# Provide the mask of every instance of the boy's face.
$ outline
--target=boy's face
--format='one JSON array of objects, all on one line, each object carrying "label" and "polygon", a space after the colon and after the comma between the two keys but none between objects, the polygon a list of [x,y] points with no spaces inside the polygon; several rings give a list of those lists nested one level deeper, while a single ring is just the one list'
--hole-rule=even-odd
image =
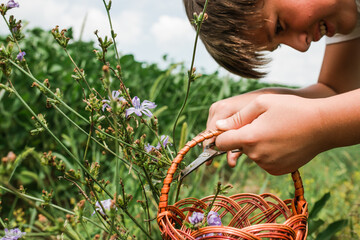
[{"label": "boy's face", "polygon": [[312,41],[317,41],[325,35],[330,37],[337,33],[348,34],[355,26],[357,17],[357,13],[355,0],[264,0],[262,8],[262,14],[264,18],[264,27],[254,35],[256,36],[255,42],[260,45],[271,51],[275,49],[280,44],[284,44],[303,52],[308,50]]}]

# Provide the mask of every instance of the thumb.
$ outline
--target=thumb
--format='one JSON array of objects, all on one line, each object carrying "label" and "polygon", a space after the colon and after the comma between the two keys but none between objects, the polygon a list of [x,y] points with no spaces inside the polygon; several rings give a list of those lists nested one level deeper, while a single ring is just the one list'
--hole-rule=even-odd
[{"label": "thumb", "polygon": [[240,111],[230,117],[226,119],[218,120],[216,123],[216,127],[221,130],[224,130],[237,129],[243,126],[242,116]]},{"label": "thumb", "polygon": [[225,119],[219,120],[216,123],[216,127],[220,130],[225,130],[225,131],[233,129],[237,129],[244,126],[245,125],[250,123],[260,115],[264,112],[266,111],[264,105],[259,104],[259,102],[255,100],[250,103],[241,110],[230,117]]}]

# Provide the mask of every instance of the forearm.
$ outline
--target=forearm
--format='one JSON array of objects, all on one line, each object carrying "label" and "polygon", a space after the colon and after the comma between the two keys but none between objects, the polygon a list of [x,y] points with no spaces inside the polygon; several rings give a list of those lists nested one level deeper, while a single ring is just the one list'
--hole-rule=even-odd
[{"label": "forearm", "polygon": [[306,98],[320,98],[329,97],[337,94],[336,93],[333,89],[332,89],[324,84],[320,83],[318,83],[302,88],[295,89],[287,88],[266,88],[259,90],[258,89],[259,93],[264,93],[264,94],[268,93],[275,94],[288,94]]},{"label": "forearm", "polygon": [[360,143],[360,88],[346,93],[340,94],[335,96],[323,99],[319,99],[319,112],[324,126],[323,129],[327,131],[326,137],[329,142],[327,147],[328,149],[332,148],[345,146],[352,145]]}]

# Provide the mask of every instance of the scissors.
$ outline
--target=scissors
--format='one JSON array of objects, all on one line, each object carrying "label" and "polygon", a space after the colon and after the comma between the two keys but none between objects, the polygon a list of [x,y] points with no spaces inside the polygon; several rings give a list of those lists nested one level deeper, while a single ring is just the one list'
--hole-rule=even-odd
[{"label": "scissors", "polygon": [[206,146],[205,146],[204,150],[197,158],[181,171],[181,176],[180,178],[181,180],[195,170],[200,166],[206,162],[218,156],[226,153],[226,151],[219,151],[211,148],[215,146],[215,142],[213,142]]}]

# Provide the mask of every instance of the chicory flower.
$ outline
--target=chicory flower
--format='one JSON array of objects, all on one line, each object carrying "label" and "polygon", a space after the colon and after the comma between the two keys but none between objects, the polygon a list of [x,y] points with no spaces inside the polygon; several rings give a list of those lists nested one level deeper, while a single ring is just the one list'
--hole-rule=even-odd
[{"label": "chicory flower", "polygon": [[132,103],[133,107],[128,108],[126,111],[126,116],[127,118],[130,114],[134,113],[139,116],[143,116],[141,115],[144,114],[149,117],[152,117],[152,114],[149,109],[152,109],[156,107],[157,105],[153,102],[151,102],[147,100],[145,100],[141,103],[139,98],[136,96],[132,99]]},{"label": "chicory flower", "polygon": [[26,234],[26,232],[22,232],[17,228],[9,230],[5,228],[5,236],[0,239],[1,240],[16,240],[20,238]]},{"label": "chicory flower", "polygon": [[167,144],[171,144],[169,142],[169,136],[163,135],[161,135],[160,140],[160,141],[155,148],[154,146],[153,146],[148,143],[146,144],[144,148],[146,152],[149,152],[154,148],[158,150],[162,149],[161,148],[161,144],[165,149],[167,145]]},{"label": "chicory flower", "polygon": [[194,225],[203,221],[204,217],[204,214],[200,212],[193,212],[192,216],[189,217],[189,222]]},{"label": "chicory flower", "polygon": [[17,7],[18,8],[19,7],[19,3],[18,3],[13,0],[9,0],[7,4],[6,5],[7,8],[9,9]]},{"label": "chicory flower", "polygon": [[146,152],[149,152],[155,147],[153,146],[148,143],[146,144],[145,144],[144,148]]},{"label": "chicory flower", "polygon": [[157,144],[156,149],[158,149],[158,151],[161,147],[161,145],[165,148],[167,145],[169,140],[169,136],[163,135],[160,137],[160,142]]},{"label": "chicory flower", "polygon": [[221,226],[222,224],[221,219],[218,213],[213,211],[210,211],[208,214],[207,219],[207,223],[211,226]]},{"label": "chicory flower", "polygon": [[[112,99],[115,101],[123,101],[126,99],[123,97],[119,97],[120,93],[119,91],[114,91],[116,90],[112,91]],[[102,106],[102,111],[105,111],[106,108],[110,108],[111,110],[110,101],[110,96],[109,99],[106,99],[102,100],[103,105]]]},{"label": "chicory flower", "polygon": [[26,53],[27,52],[23,51],[19,53],[16,58],[18,59],[16,60],[22,61],[24,57],[26,54]]},{"label": "chicory flower", "polygon": [[[104,211],[103,210],[104,207],[105,210],[110,210],[111,204],[112,199],[109,199],[101,201],[101,203],[103,207],[103,208],[102,208],[99,202],[97,201],[95,205],[96,210],[100,212],[101,214],[105,215]],[[95,210],[92,214],[93,215],[95,214]]]}]

